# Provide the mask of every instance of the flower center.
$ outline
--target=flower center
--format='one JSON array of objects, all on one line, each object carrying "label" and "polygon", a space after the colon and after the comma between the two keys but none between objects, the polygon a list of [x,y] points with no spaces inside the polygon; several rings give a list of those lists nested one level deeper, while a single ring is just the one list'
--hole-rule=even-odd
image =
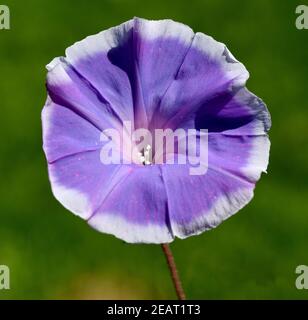
[{"label": "flower center", "polygon": [[149,144],[140,152],[138,152],[138,154],[140,161],[143,165],[148,165],[152,164],[152,149],[150,145]]}]

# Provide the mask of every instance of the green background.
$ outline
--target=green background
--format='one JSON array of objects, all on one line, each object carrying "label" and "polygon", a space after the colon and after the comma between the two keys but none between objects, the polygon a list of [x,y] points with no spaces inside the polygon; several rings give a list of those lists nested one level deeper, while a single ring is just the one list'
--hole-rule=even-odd
[{"label": "green background", "polygon": [[176,298],[160,247],[155,245],[129,245],[111,236],[98,233],[81,220],[64,209],[52,196],[46,170],[46,163],[42,149],[40,113],[46,98],[45,83],[45,66],[53,57],[63,55],[66,47],[86,36],[119,24],[135,16],[154,19],[169,18],[182,22],[225,43],[234,55],[245,64],[251,75],[248,88],[263,99],[271,112],[273,124],[270,134],[272,145],[268,174],[263,176],[257,187],[253,201],[237,214],[214,230],[185,240],[176,240],[172,246],[188,298],[197,299],[267,299],[308,298],[308,290],[297,290],[295,286],[295,269],[297,265],[308,264],[308,203],[307,95],[308,83],[308,30],[298,30],[295,26],[295,7],[303,2],[270,0],[238,1],[223,0],[157,1],[111,0],[83,1],[43,0],[13,1],[6,0],[2,3],[8,5],[11,11],[11,30],[0,30],[0,208],[0,264],[9,265],[11,272],[11,290],[0,290],[0,299],[9,298],[23,299],[100,298],[155,299]]}]

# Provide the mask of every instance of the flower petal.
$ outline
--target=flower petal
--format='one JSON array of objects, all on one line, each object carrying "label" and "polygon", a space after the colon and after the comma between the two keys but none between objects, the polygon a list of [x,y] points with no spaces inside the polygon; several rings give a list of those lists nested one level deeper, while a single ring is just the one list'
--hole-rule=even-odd
[{"label": "flower petal", "polygon": [[171,232],[167,204],[167,197],[159,166],[134,166],[134,168],[106,197],[100,206],[89,220],[89,224],[100,231],[106,233],[110,233],[123,240],[130,243],[165,243],[173,241],[173,235]]},{"label": "flower petal", "polygon": [[[204,104],[200,106],[194,117],[194,126],[198,129],[202,129],[206,128],[209,132],[223,132],[231,135],[261,135],[266,134],[269,130],[271,125],[271,121],[269,113],[265,105],[262,100],[251,93],[244,87],[222,93],[207,101]],[[181,125],[185,125],[184,121]]]},{"label": "flower petal", "polygon": [[180,127],[185,120],[189,119],[205,104],[219,95],[228,93],[236,88],[240,88],[244,86],[249,76],[248,72],[242,64],[235,60],[224,44],[216,41],[212,38],[201,33],[196,33],[191,46],[174,80],[165,94],[161,102],[156,119],[153,125],[155,128],[164,119],[163,127],[172,128]]},{"label": "flower petal", "polygon": [[161,99],[176,75],[191,44],[194,34],[190,28],[180,23],[169,20],[149,21],[144,19],[136,18],[116,27],[112,28],[78,42],[66,50],[66,59],[82,76],[86,78],[115,109],[121,111],[122,119],[134,118],[136,128],[146,127],[150,120]]},{"label": "flower petal", "polygon": [[[168,197],[168,205],[171,229],[174,236],[181,238],[199,234],[217,226],[223,221],[235,213],[250,201],[253,196],[253,184],[246,180],[222,171],[217,171],[209,167],[206,175],[197,175],[191,176],[189,173],[189,167],[182,165],[181,169],[171,166],[163,166],[163,176]],[[185,196],[189,194],[189,197]]]},{"label": "flower petal", "polygon": [[63,59],[59,59],[58,63],[48,72],[47,79],[47,88],[50,99],[55,103],[71,110],[86,120],[101,131],[107,128],[121,128],[121,120],[106,100],[102,97],[99,94],[82,76]]},{"label": "flower petal", "polygon": [[113,165],[105,165],[100,162],[100,150],[91,150],[93,151],[84,152],[63,157],[53,162],[48,164],[49,175],[54,195],[62,204],[66,208],[84,219],[90,218],[95,211],[100,205],[104,198],[110,191],[116,185],[130,172],[129,166]]},{"label": "flower petal", "polygon": [[186,25],[169,20],[150,21],[136,18],[134,20],[134,36],[133,40],[135,63],[135,81],[139,83],[139,88],[141,97],[139,101],[135,101],[136,114],[135,119],[137,127],[148,127],[151,120],[159,105],[161,100],[176,76],[182,64],[194,38],[194,32]]},{"label": "flower petal", "polygon": [[99,130],[85,119],[66,107],[56,104],[49,98],[48,98],[42,113],[43,133],[44,149],[48,162],[53,162],[63,157],[69,156],[87,151],[100,149],[102,145],[100,141],[100,130]]},{"label": "flower petal", "polygon": [[[132,35],[133,19],[120,25],[101,32],[95,35],[90,36],[66,49],[66,56],[65,60],[84,78],[88,81],[91,85],[109,104],[122,120],[129,120],[133,121],[134,115],[133,99],[130,80],[126,71],[132,68],[133,62],[129,47]],[[121,52],[121,62],[126,64],[126,69],[118,65],[110,58],[113,51],[117,48],[124,48]]]}]

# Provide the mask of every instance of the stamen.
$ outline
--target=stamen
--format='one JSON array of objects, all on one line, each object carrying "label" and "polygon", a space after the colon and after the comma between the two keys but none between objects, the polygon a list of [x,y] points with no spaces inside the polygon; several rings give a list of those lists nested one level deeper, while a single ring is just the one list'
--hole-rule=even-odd
[{"label": "stamen", "polygon": [[145,149],[144,148],[143,152],[138,152],[139,158],[140,158],[140,162],[144,165],[148,165],[152,164],[152,155],[151,146],[149,145],[147,145]]}]

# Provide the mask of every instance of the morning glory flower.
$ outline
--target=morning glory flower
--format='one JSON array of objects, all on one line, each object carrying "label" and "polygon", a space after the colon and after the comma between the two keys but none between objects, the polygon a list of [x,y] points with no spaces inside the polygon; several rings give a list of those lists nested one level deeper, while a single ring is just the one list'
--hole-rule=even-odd
[{"label": "morning glory flower", "polygon": [[[135,18],[120,25],[86,38],[68,48],[64,57],[56,58],[48,65],[47,85],[48,97],[42,113],[44,150],[47,158],[49,175],[53,194],[66,208],[87,221],[94,229],[113,235],[130,243],[170,243],[176,238],[185,238],[213,228],[238,211],[252,199],[255,186],[268,164],[270,143],[267,133],[271,125],[269,113],[264,103],[245,87],[249,74],[243,64],[237,61],[225,45],[202,33],[195,33],[186,25],[169,20],[152,21]],[[121,132],[126,121],[132,123],[134,129],[147,129],[150,133],[157,129],[186,130],[194,129],[197,133],[204,128],[208,133],[207,169],[205,174],[190,175],[191,164],[161,163],[153,161],[151,154],[154,147],[150,142],[141,150],[133,150],[133,162],[103,164],[100,153],[108,141],[101,138],[105,129],[114,129]],[[124,134],[120,138],[122,149],[117,151],[122,159],[132,150],[130,137]],[[187,149],[178,154],[187,157]]]}]

